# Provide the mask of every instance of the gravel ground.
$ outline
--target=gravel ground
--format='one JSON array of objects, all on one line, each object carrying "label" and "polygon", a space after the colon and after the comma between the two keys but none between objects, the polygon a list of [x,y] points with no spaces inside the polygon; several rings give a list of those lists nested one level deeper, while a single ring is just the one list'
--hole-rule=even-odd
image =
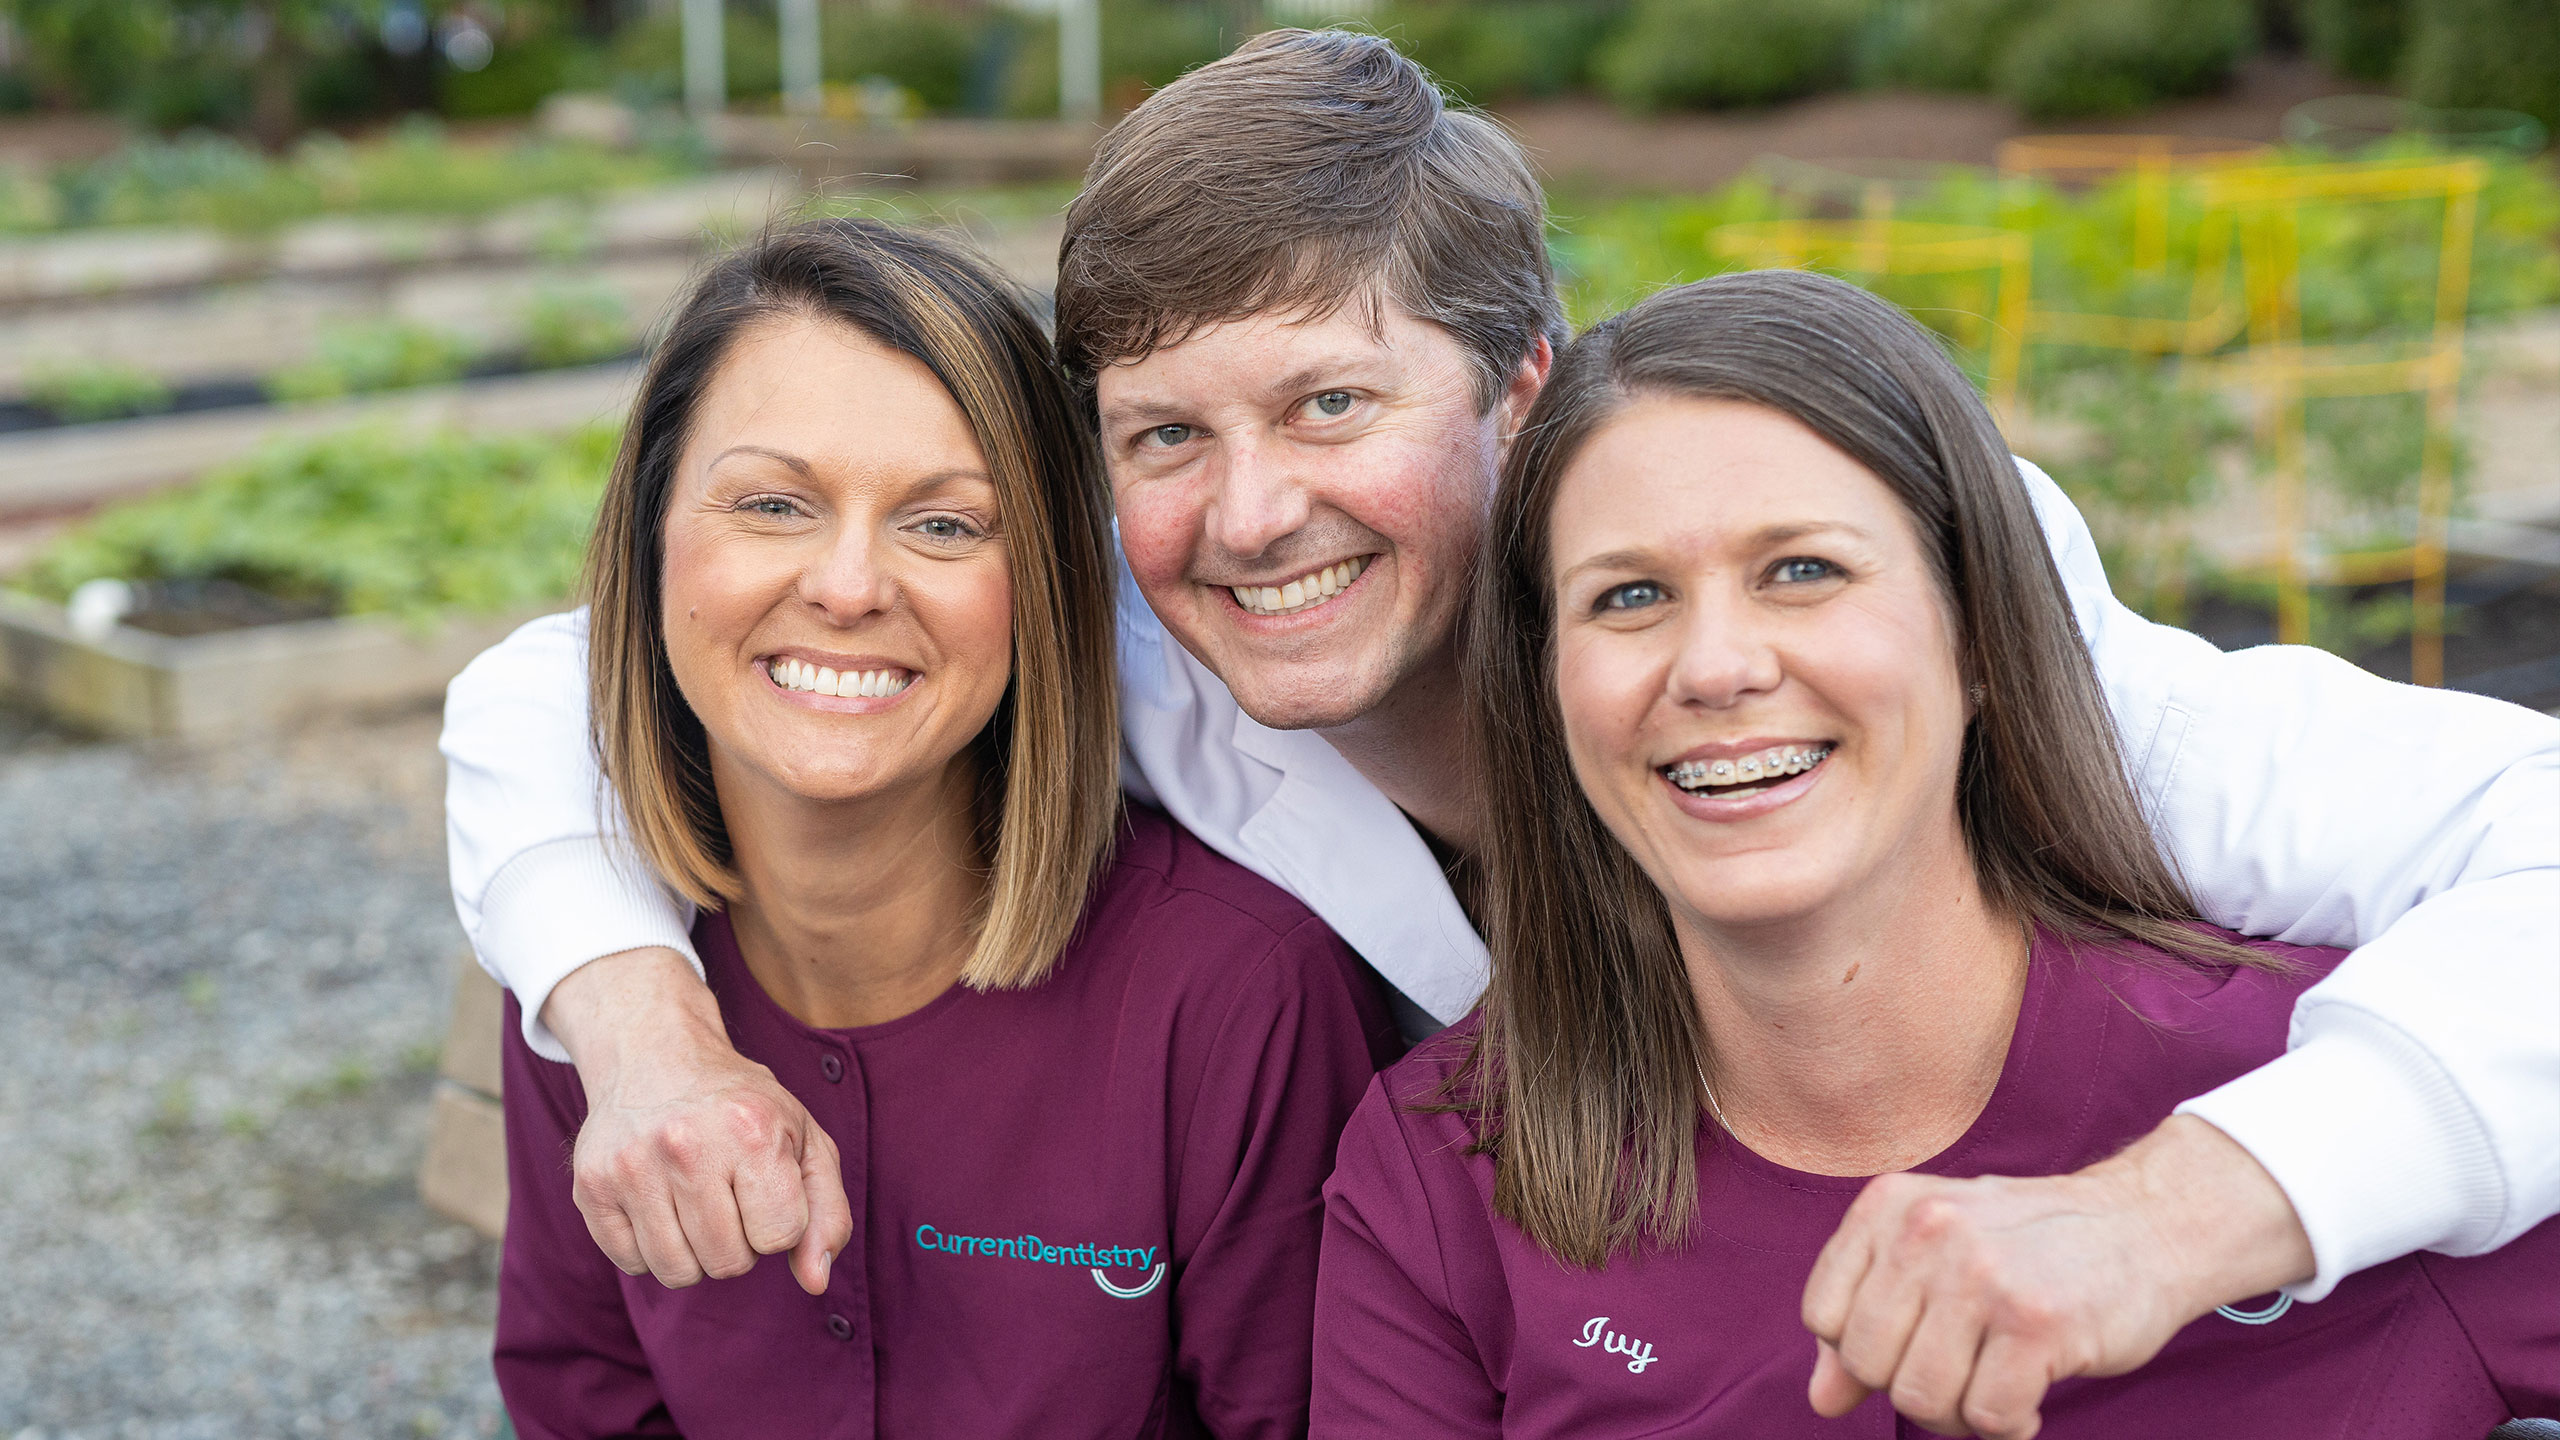
[{"label": "gravel ground", "polygon": [[424,1210],[415,1195],[428,1095],[462,939],[445,895],[433,717],[410,715],[212,749],[81,742],[0,716],[0,1014],[0,1437],[488,1436],[501,1424],[488,1358],[496,1247]]}]

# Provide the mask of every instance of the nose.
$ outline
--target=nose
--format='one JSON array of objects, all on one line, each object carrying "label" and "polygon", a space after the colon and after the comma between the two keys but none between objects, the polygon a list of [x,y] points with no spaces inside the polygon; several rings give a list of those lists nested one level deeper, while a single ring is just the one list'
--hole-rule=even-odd
[{"label": "nose", "polygon": [[868,526],[845,526],[831,536],[823,551],[812,556],[799,575],[798,596],[835,628],[850,628],[864,618],[887,610],[895,597],[895,582],[885,565],[879,536]]},{"label": "nose", "polygon": [[1216,484],[1206,522],[1206,536],[1226,554],[1243,559],[1259,557],[1279,541],[1305,527],[1311,508],[1304,488],[1293,478],[1278,445],[1261,436],[1248,436],[1227,445],[1220,456]]},{"label": "nose", "polygon": [[1778,649],[1758,627],[1748,606],[1724,600],[1694,604],[1687,615],[1666,681],[1668,696],[1676,704],[1710,710],[1726,709],[1776,689],[1784,675]]}]

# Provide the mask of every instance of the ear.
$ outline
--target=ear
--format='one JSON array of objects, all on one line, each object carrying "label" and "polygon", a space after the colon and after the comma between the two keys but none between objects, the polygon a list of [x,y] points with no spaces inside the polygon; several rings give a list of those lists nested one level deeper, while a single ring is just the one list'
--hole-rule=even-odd
[{"label": "ear", "polygon": [[1555,350],[1549,339],[1542,335],[1537,338],[1534,348],[1523,357],[1500,401],[1499,447],[1505,453],[1524,423],[1533,403],[1549,377],[1554,364]]}]

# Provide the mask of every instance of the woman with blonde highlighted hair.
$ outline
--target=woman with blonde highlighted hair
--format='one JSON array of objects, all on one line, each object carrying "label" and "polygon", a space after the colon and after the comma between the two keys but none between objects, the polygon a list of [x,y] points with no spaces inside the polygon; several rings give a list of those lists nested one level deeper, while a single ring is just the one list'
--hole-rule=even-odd
[{"label": "woman with blonde highlighted hair", "polygon": [[1304,1431],[1319,1191],[1338,1131],[1393,1032],[1359,961],[1298,903],[1118,794],[1110,530],[1088,431],[1020,297],[990,269],[936,240],[865,221],[831,221],[781,230],[713,264],[678,311],[645,377],[589,553],[588,684],[597,746],[632,857],[699,907],[693,935],[729,1037],[805,1104],[822,1128],[809,1163],[840,1163],[852,1213],[806,1218],[833,1245],[787,1256],[723,1251],[679,1204],[668,1208],[713,1278],[682,1289],[618,1271],[589,1237],[567,1158],[587,1107],[572,1070],[534,1055],[511,1014],[505,1080],[511,1184],[495,1367],[523,1435],[1262,1436]]}]

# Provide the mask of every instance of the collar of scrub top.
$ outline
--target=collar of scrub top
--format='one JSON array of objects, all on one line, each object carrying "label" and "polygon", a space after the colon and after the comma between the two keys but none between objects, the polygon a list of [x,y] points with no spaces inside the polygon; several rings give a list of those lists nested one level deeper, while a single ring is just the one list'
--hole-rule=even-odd
[{"label": "collar of scrub top", "polygon": [[1411,821],[1316,732],[1272,729],[1246,715],[1219,679],[1166,632],[1122,563],[1119,623],[1124,732],[1132,793],[1161,807],[1213,848],[1293,893],[1400,992],[1444,1026],[1472,1009],[1488,981],[1488,956],[1440,866]]}]

